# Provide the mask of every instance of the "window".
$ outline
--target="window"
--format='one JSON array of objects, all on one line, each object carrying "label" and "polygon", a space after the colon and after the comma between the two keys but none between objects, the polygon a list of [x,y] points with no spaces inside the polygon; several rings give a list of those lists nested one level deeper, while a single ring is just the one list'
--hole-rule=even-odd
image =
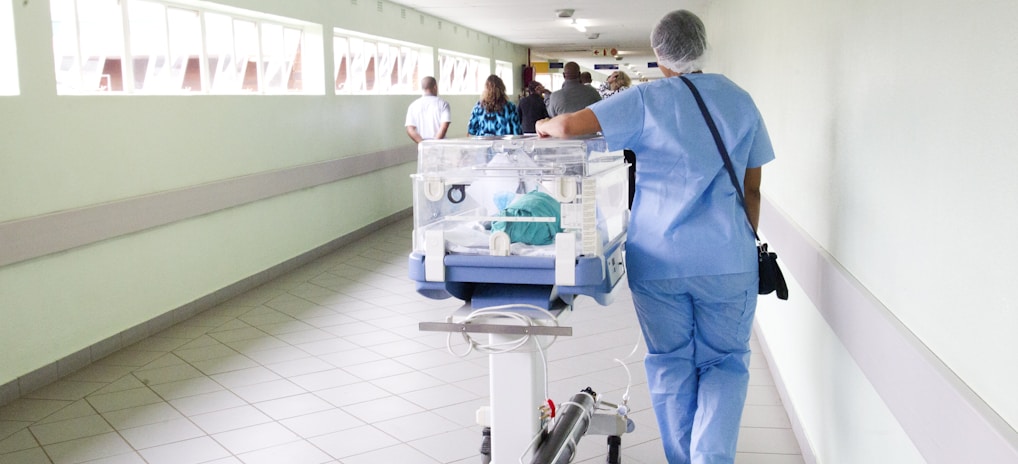
[{"label": "window", "polygon": [[53,28],[53,42],[58,94],[123,90],[124,73],[121,64],[123,60],[123,26],[121,7],[116,0],[97,0],[83,3],[83,8],[79,9],[75,0],[51,0],[51,9]]},{"label": "window", "polygon": [[320,36],[320,30],[309,24],[204,2],[198,7],[193,3],[141,0],[51,0],[54,37],[54,54],[57,70],[58,94],[91,94],[111,91],[142,94],[245,93],[304,93],[308,91],[302,61],[308,36]]},{"label": "window", "polygon": [[335,87],[336,93],[343,94],[371,93],[376,94],[416,94],[420,92],[420,78],[432,74],[431,63],[432,52],[430,48],[414,44],[400,42],[336,29],[333,40]]},{"label": "window", "polygon": [[512,94],[514,87],[514,72],[512,63],[496,60],[495,65],[495,74],[502,79],[506,87],[508,94]]},{"label": "window", "polygon": [[257,90],[257,73],[252,64],[258,61],[257,23],[244,19],[236,19],[227,15],[215,13],[209,13],[204,16],[207,34],[206,46],[209,81],[213,93],[222,94],[226,93],[253,92]]},{"label": "window", "polygon": [[146,93],[198,92],[202,90],[200,69],[201,45],[201,30],[200,15],[198,11],[168,7],[162,4],[143,1],[131,1],[129,7],[130,42],[133,67],[133,90]]},{"label": "window", "polygon": [[439,61],[440,73],[437,77],[439,81],[440,93],[451,94],[467,94],[478,95],[482,92],[485,81],[489,75],[490,63],[488,59],[474,56],[466,55],[448,51],[439,50]]},{"label": "window", "polygon": [[12,2],[8,0],[0,0],[0,95],[19,95],[19,88],[16,45],[13,20]]}]

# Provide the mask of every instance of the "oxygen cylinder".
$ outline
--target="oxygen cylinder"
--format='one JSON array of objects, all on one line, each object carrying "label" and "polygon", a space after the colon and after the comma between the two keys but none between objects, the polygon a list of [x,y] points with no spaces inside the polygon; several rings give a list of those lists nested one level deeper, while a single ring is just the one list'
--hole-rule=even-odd
[{"label": "oxygen cylinder", "polygon": [[587,431],[596,403],[596,394],[589,387],[572,397],[570,401],[559,405],[557,418],[553,428],[538,446],[533,458],[530,464],[568,464],[576,450],[576,445]]}]

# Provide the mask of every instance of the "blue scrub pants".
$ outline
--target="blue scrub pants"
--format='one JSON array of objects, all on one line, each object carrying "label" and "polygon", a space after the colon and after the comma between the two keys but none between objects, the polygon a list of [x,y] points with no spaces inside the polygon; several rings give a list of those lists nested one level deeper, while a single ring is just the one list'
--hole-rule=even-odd
[{"label": "blue scrub pants", "polygon": [[630,281],[630,285],[638,317],[648,349],[645,362],[651,398],[659,426],[668,464],[710,464],[734,462],[739,428],[749,380],[750,336],[757,298],[758,277],[756,272],[737,274],[648,281]]}]

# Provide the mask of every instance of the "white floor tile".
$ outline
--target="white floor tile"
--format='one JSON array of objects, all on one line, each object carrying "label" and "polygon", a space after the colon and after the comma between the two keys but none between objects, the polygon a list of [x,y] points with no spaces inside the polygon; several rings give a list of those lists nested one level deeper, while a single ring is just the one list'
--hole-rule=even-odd
[{"label": "white floor tile", "polygon": [[444,382],[426,374],[419,372],[408,372],[406,373],[372,380],[372,383],[386,390],[395,394],[402,394],[423,389],[445,385]]},{"label": "white floor tile", "polygon": [[127,409],[132,407],[163,402],[163,400],[150,389],[146,387],[110,393],[90,396],[85,399],[100,413],[122,409]]},{"label": "white floor tile", "polygon": [[268,416],[253,406],[247,405],[226,409],[190,416],[191,421],[209,434],[214,434],[272,422],[272,418]]},{"label": "white floor tile", "polygon": [[334,408],[330,403],[309,393],[299,395],[261,402],[253,404],[254,406],[269,416],[278,421],[303,415],[328,410]]},{"label": "white floor tile", "polygon": [[486,398],[479,398],[469,401],[461,402],[438,408],[431,411],[442,416],[449,420],[459,424],[463,427],[477,426],[476,413],[480,407],[487,406],[489,403]]},{"label": "white floor tile", "polygon": [[132,452],[90,461],[84,464],[146,464],[146,462],[138,452]]},{"label": "white floor tile", "polygon": [[457,386],[447,384],[443,384],[434,387],[411,391],[400,395],[404,398],[425,409],[430,410],[441,408],[457,404],[476,399],[478,395]]},{"label": "white floor tile", "polygon": [[262,383],[235,388],[232,391],[238,396],[250,403],[254,403],[292,396],[305,393],[307,391],[286,379],[281,379]]},{"label": "white floor tile", "polygon": [[747,453],[776,454],[800,454],[799,445],[793,433],[790,429],[769,428],[744,428],[740,428],[739,442],[738,440],[737,451]]},{"label": "white floor tile", "polygon": [[405,365],[389,359],[384,359],[365,363],[345,367],[344,370],[364,380],[372,380],[412,372],[412,368]]},{"label": "white floor tile", "polygon": [[362,426],[309,439],[310,442],[333,457],[342,460],[349,457],[400,444],[396,439],[372,426]]},{"label": "white floor tile", "polygon": [[317,464],[329,462],[333,459],[332,457],[320,449],[305,441],[297,441],[260,450],[241,454],[238,457],[246,464],[277,464],[281,463],[294,464]]},{"label": "white floor tile", "polygon": [[106,412],[102,416],[111,425],[117,430],[121,430],[155,423],[184,418],[182,414],[168,403],[156,403],[152,404]]},{"label": "white floor tile", "polygon": [[224,387],[208,377],[200,377],[172,382],[152,386],[151,389],[164,399],[168,401],[175,399],[224,390]]},{"label": "white floor tile", "polygon": [[134,449],[140,450],[195,438],[207,435],[203,431],[187,419],[181,418],[122,430],[118,432]]},{"label": "white floor tile", "polygon": [[235,350],[226,345],[220,343],[214,340],[216,344],[196,347],[190,347],[186,345],[180,349],[174,350],[174,354],[186,361],[190,363],[231,356],[238,354]]},{"label": "white floor tile", "polygon": [[800,454],[771,454],[749,453],[737,453],[736,457],[735,464],[804,464],[804,460]]},{"label": "white floor tile", "polygon": [[38,447],[38,442],[35,436],[27,428],[18,431],[9,436],[7,436],[0,440],[0,455],[2,455],[24,450]]},{"label": "white floor tile", "polygon": [[52,462],[46,454],[41,448],[37,447],[4,454],[0,454],[0,462],[7,464],[51,464]]},{"label": "white floor tile", "polygon": [[129,453],[134,451],[127,442],[116,433],[111,432],[100,435],[73,440],[54,444],[43,447],[55,464],[68,464],[77,463]]},{"label": "white floor tile", "polygon": [[244,355],[240,354],[231,356],[195,362],[191,364],[206,375],[222,374],[232,372],[253,368],[260,367],[258,363]]},{"label": "white floor tile", "polygon": [[59,422],[53,422],[30,427],[31,432],[43,446],[56,443],[112,432],[113,430],[103,417],[96,414],[94,415],[77,418]]},{"label": "white floor tile", "polygon": [[403,398],[396,396],[388,396],[388,397],[356,403],[343,407],[343,410],[361,419],[370,424],[413,414],[424,411],[422,408]]},{"label": "white floor tile", "polygon": [[457,424],[431,412],[423,412],[384,421],[374,422],[372,425],[403,442],[408,442],[422,438],[452,431],[463,428]]},{"label": "white floor tile", "polygon": [[56,400],[34,399],[22,398],[0,408],[0,421],[25,421],[32,422],[39,421],[65,407],[72,404],[74,401],[64,400]]},{"label": "white floor tile", "polygon": [[204,463],[219,459],[231,457],[231,453],[210,437],[206,436],[138,451],[149,464],[193,464]]},{"label": "white floor tile", "polygon": [[459,429],[442,434],[424,438],[410,442],[409,445],[440,462],[451,462],[472,457],[478,459],[481,440],[480,429]]},{"label": "white floor tile", "polygon": [[268,369],[264,367],[258,366],[212,375],[211,378],[225,387],[229,389],[237,388],[281,379],[282,377]]},{"label": "white floor tile", "polygon": [[[34,424],[38,425],[53,422],[57,422],[70,419],[92,415],[98,413],[86,400],[79,400],[66,406],[47,416]],[[3,431],[5,429],[0,425],[0,437],[6,436]]]},{"label": "white floor tile", "polygon": [[188,364],[179,364],[175,365],[136,371],[134,375],[146,385],[155,385],[177,381],[184,379],[197,378],[205,376],[202,372]]},{"label": "white floor tile", "polygon": [[353,366],[369,362],[373,362],[385,360],[385,357],[366,348],[356,348],[352,349],[320,356],[321,359],[337,367],[341,368]]},{"label": "white floor tile", "polygon": [[144,384],[133,375],[129,375],[117,380],[98,390],[89,396],[94,396],[146,387],[146,385]]},{"label": "white floor tile", "polygon": [[334,369],[332,365],[315,357],[306,357],[298,359],[265,365],[268,368],[279,375],[289,378],[302,375]]},{"label": "white floor tile", "polygon": [[339,407],[357,404],[367,401],[374,400],[391,396],[390,393],[366,381],[362,381],[356,383],[328,389],[315,392],[316,395],[324,399],[334,405]]},{"label": "white floor tile", "polygon": [[175,399],[169,402],[172,406],[187,416],[193,416],[235,407],[247,404],[247,402],[232,392],[227,390],[221,390],[212,392]]},{"label": "white floor tile", "polygon": [[340,339],[334,335],[330,338],[311,342],[295,344],[298,348],[314,356],[318,356],[335,353],[356,348],[358,348],[358,346],[350,342]]},{"label": "white floor tile", "polygon": [[23,398],[28,398],[50,400],[78,400],[106,386],[106,382],[61,380],[26,395]]},{"label": "white floor tile", "polygon": [[[372,464],[387,463],[440,464],[440,462],[405,444],[397,445],[358,455],[349,457],[343,459],[343,464]],[[476,457],[473,462],[478,462]]]},{"label": "white floor tile", "polygon": [[[393,462],[423,464],[470,464],[479,461],[480,427],[474,422],[477,409],[488,404],[488,355],[475,353],[462,358],[446,351],[447,333],[419,331],[420,321],[440,321],[463,305],[454,299],[432,300],[416,294],[406,272],[411,222],[407,219],[133,345],[5,407],[0,408],[0,464],[92,463],[97,464],[251,464],[256,463],[369,464]],[[550,395],[560,403],[588,385],[613,403],[629,388],[629,408],[637,430],[623,436],[623,462],[630,464],[663,464],[659,432],[650,402],[642,359],[646,352],[626,288],[607,309],[584,297],[561,321],[574,329],[574,337],[562,337],[548,350]],[[750,384],[740,437],[737,464],[802,464],[802,457],[758,341],[754,339]],[[593,436],[581,440],[574,463],[604,463],[604,437]],[[454,349],[461,351],[465,345],[455,336]],[[629,375],[616,361],[624,358]]]},{"label": "white floor tile", "polygon": [[300,437],[276,422],[267,423],[219,433],[211,436],[235,455],[246,453],[300,440]]},{"label": "white floor tile", "polygon": [[310,357],[309,354],[291,345],[288,345],[279,347],[262,350],[254,351],[249,350],[244,352],[246,356],[263,365],[267,365],[302,359]]},{"label": "white floor tile", "polygon": [[310,414],[308,414],[279,421],[282,425],[304,438],[310,438],[358,427],[366,425],[365,422],[337,408]]},{"label": "white floor tile", "polygon": [[741,422],[741,427],[751,427],[774,428],[791,429],[791,424],[786,412],[782,406],[778,405],[746,405],[743,414]]},{"label": "white floor tile", "polygon": [[336,368],[333,368],[328,370],[307,374],[290,377],[290,380],[306,390],[313,392],[361,382],[362,380],[344,370]]}]

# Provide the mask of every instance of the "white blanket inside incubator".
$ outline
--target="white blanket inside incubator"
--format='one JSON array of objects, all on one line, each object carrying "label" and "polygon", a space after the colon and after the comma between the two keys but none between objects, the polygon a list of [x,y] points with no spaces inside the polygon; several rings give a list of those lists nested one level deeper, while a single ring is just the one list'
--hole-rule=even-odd
[{"label": "white blanket inside incubator", "polygon": [[[451,253],[464,254],[488,255],[491,232],[483,227],[479,222],[464,222],[444,231],[446,250]],[[529,245],[521,243],[511,243],[510,248],[510,255],[518,256],[555,257],[555,245]],[[576,255],[580,252],[578,243]]]}]

